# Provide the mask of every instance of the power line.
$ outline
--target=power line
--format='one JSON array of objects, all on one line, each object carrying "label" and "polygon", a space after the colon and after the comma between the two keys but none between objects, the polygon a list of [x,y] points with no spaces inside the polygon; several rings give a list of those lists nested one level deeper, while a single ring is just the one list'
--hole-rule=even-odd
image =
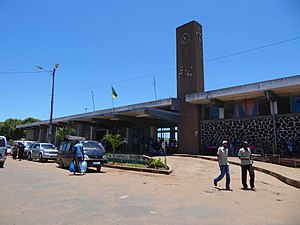
[{"label": "power line", "polygon": [[84,88],[75,90],[62,93],[56,94],[57,95],[61,95],[75,93],[89,90],[93,89],[97,89],[98,88],[110,86],[116,84],[122,83],[139,79],[152,76],[154,75],[158,75],[172,71],[175,71],[175,68],[171,68],[173,69],[163,70],[165,71],[156,72],[148,74],[135,77],[127,79],[105,84],[95,86],[91,87]]},{"label": "power line", "polygon": [[[284,43],[300,39],[300,36],[293,38],[265,45],[249,49],[233,53],[227,55],[221,56],[207,60],[204,61],[206,62],[210,62],[238,55],[257,50]],[[114,84],[122,83],[139,79],[152,76],[157,75],[176,70],[176,68],[171,68],[173,69],[169,69],[162,71],[156,72],[135,77],[127,79],[114,82],[112,84]],[[107,84],[98,85],[96,86],[79,89],[67,92],[55,94],[57,95],[61,95],[75,93],[81,92],[83,91],[95,89],[103,87],[110,86],[111,85],[111,83]],[[21,72],[17,71],[9,72],[1,72],[0,70],[0,74],[28,74],[45,73],[45,71],[25,71]]]},{"label": "power line", "polygon": [[207,60],[205,60],[205,62],[209,62],[214,61],[225,58],[241,54],[246,53],[252,51],[253,51],[264,48],[280,44],[292,41],[299,39],[300,39],[300,35],[299,37],[297,37],[281,41],[266,45],[257,47],[250,49],[245,50],[237,52],[222,56]]},{"label": "power line", "polygon": [[0,74],[32,74],[41,73],[45,73],[45,71],[0,71]]}]

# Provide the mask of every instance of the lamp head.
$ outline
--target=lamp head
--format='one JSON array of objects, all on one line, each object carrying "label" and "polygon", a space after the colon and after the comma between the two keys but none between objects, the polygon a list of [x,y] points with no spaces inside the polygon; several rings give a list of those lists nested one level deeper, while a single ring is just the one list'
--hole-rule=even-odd
[{"label": "lamp head", "polygon": [[40,66],[34,66],[37,68],[42,70],[44,69]]},{"label": "lamp head", "polygon": [[55,65],[56,70],[59,66],[59,64],[55,64]]}]

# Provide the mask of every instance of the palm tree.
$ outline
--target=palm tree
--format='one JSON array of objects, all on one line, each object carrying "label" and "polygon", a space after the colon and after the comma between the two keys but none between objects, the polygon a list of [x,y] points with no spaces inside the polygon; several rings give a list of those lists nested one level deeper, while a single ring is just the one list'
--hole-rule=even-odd
[{"label": "palm tree", "polygon": [[117,148],[121,145],[126,142],[126,138],[123,137],[119,134],[111,135],[113,134],[106,134],[103,138],[103,139],[101,140],[106,141],[111,144],[113,151],[113,163],[114,165],[115,157],[115,152]]},{"label": "palm tree", "polygon": [[66,137],[64,136],[66,136],[71,134],[75,132],[75,129],[70,127],[60,127],[60,129],[59,127],[57,131],[57,135],[61,141],[62,140]]}]

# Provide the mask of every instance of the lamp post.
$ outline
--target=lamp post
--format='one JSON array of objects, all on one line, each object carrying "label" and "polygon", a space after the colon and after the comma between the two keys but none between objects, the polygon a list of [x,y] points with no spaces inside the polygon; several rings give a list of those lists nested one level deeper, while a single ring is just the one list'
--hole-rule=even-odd
[{"label": "lamp post", "polygon": [[49,129],[48,128],[47,140],[50,144],[51,143],[52,137],[52,127],[53,111],[54,95],[54,81],[56,69],[59,67],[59,64],[55,64],[55,66],[52,71],[46,70],[42,67],[40,66],[36,66],[36,68],[37,68],[44,71],[52,74],[52,90],[51,97],[50,112]]}]

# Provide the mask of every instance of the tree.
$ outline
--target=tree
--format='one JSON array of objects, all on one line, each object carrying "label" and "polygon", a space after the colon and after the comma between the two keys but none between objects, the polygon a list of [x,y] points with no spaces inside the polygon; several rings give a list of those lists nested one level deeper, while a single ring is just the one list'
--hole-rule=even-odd
[{"label": "tree", "polygon": [[66,137],[64,136],[66,136],[71,134],[75,132],[75,129],[71,127],[60,127],[60,129],[59,127],[57,131],[57,135],[61,141],[62,140]]},{"label": "tree", "polygon": [[123,137],[119,134],[111,135],[113,134],[106,134],[103,138],[103,139],[101,140],[106,141],[111,144],[113,151],[113,164],[115,160],[115,152],[117,148],[121,145],[126,142],[126,138]]},{"label": "tree", "polygon": [[17,125],[30,123],[40,121],[39,119],[29,118],[28,118],[24,120],[16,119],[9,118],[3,122],[0,122],[0,134],[6,136],[7,139],[10,140],[17,140],[21,138],[25,137],[25,131],[20,129],[17,129],[16,127]]}]

